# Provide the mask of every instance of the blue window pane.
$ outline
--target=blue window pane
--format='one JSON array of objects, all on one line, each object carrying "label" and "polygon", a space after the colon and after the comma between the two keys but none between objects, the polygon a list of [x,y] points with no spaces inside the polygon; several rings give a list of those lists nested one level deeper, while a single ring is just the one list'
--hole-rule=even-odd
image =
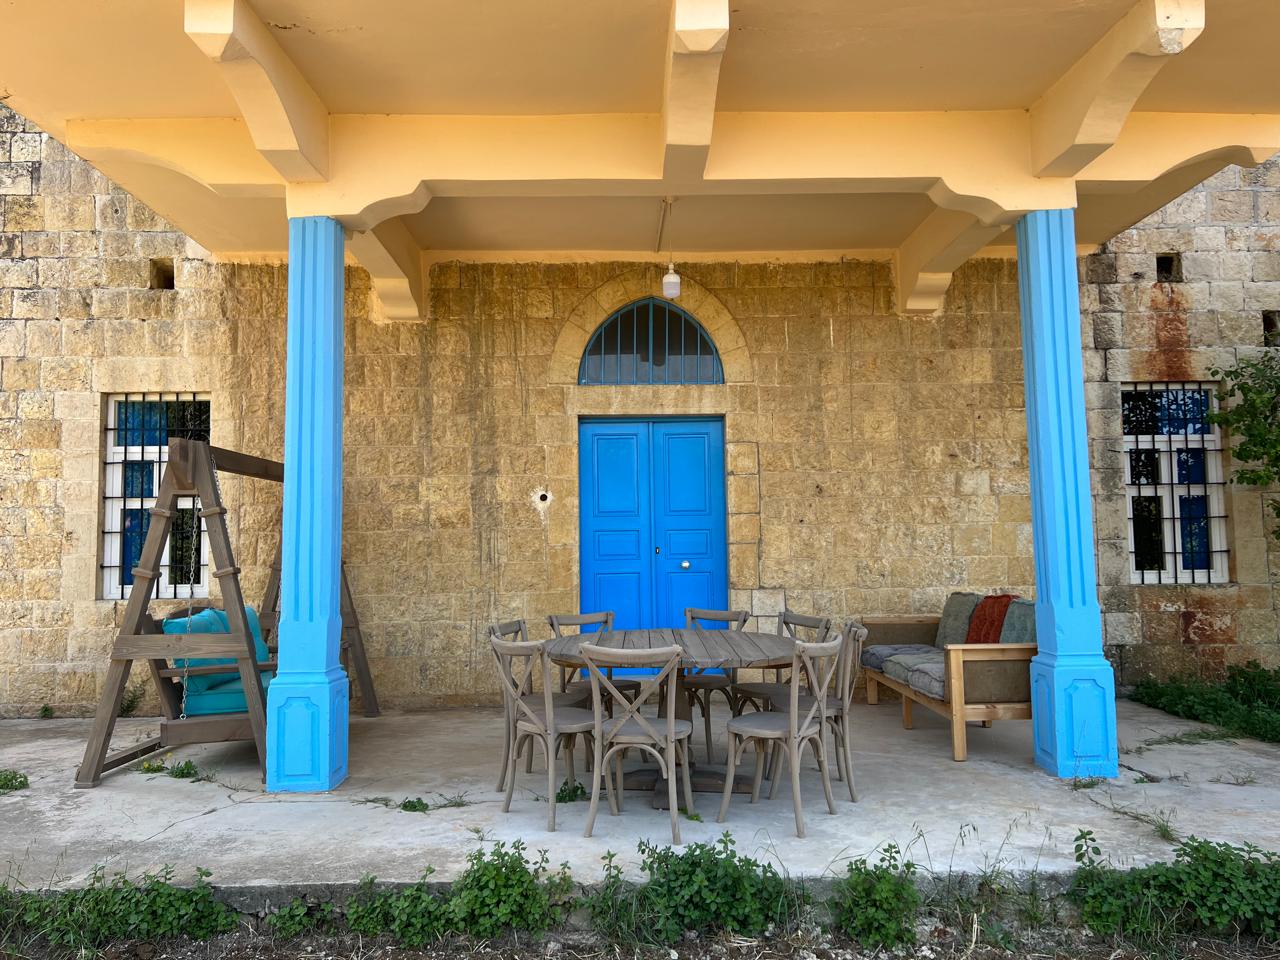
[{"label": "blue window pane", "polygon": [[1186,434],[1204,435],[1210,432],[1208,417],[1210,406],[1210,396],[1207,390],[1179,390],[1160,391],[1160,432],[1165,435]]},{"label": "blue window pane", "polygon": [[144,540],[149,526],[150,513],[147,509],[127,508],[122,510],[121,519],[122,542],[120,568],[121,584],[127,586],[133,583],[132,569],[138,564]]},{"label": "blue window pane", "polygon": [[1199,496],[1180,496],[1179,507],[1182,542],[1181,567],[1185,570],[1210,570],[1209,523],[1207,497]]},{"label": "blue window pane", "polygon": [[1176,451],[1176,463],[1177,483],[1182,484],[1204,484],[1206,480],[1205,451],[1201,449],[1185,449]]},{"label": "blue window pane", "polygon": [[124,498],[141,498],[154,496],[154,465],[152,461],[131,461],[123,464]]},{"label": "blue window pane", "polygon": [[208,400],[121,400],[116,402],[117,446],[163,446],[173,437],[205,441],[209,440],[210,408]]}]

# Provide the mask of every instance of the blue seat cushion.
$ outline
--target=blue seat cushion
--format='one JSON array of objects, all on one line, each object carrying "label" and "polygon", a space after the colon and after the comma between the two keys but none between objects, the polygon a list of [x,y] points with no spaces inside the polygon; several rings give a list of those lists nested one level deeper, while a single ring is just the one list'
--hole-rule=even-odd
[{"label": "blue seat cushion", "polygon": [[[242,713],[247,709],[242,682],[238,675],[232,674],[229,679],[210,689],[203,690],[199,692],[189,691],[186,698],[185,711],[188,716],[195,716]],[[261,674],[264,692],[269,688],[273,675],[269,673]]]},{"label": "blue seat cushion", "polygon": [[886,659],[883,671],[886,676],[905,684],[910,685],[911,672],[922,664],[933,662],[942,662],[945,655],[942,651],[935,649],[930,649],[925,652],[919,653],[901,653]]},{"label": "blue seat cushion", "polygon": [[864,667],[884,672],[884,662],[889,658],[901,654],[920,654],[933,652],[936,648],[930,645],[912,644],[877,644],[865,647],[862,653],[861,662]]},{"label": "blue seat cushion", "polygon": [[[229,619],[224,611],[216,608],[207,608],[189,617],[177,617],[163,621],[162,628],[165,634],[206,633],[226,633],[230,630]],[[191,696],[208,692],[232,682],[240,684],[238,673],[233,670],[227,673],[195,676],[186,680],[186,691],[189,705]],[[262,638],[259,620],[255,610],[251,607],[246,607],[246,615],[255,646],[256,659],[261,663],[269,659],[269,652]],[[174,662],[174,668],[226,665],[234,667],[236,662],[234,658],[176,658]],[[241,691],[240,696],[241,710],[243,710],[243,695]]]}]

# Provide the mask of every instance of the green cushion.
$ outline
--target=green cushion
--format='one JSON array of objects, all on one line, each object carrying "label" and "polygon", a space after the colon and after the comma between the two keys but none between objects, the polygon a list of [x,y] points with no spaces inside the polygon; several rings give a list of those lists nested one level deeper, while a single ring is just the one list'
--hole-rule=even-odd
[{"label": "green cushion", "polygon": [[1033,601],[1019,598],[1011,604],[1007,612],[999,639],[999,643],[1036,643],[1035,620],[1035,605]]},{"label": "green cushion", "polygon": [[965,592],[954,592],[948,596],[942,611],[934,646],[941,649],[950,644],[965,644],[970,620],[981,598],[980,594]]}]

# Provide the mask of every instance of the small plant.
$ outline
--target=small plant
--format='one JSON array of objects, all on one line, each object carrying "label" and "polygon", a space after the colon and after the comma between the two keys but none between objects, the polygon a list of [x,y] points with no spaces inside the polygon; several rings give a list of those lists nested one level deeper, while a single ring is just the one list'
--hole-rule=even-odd
[{"label": "small plant", "polygon": [[783,877],[773,867],[737,854],[732,838],[727,832],[714,844],[691,844],[679,853],[670,847],[659,848],[643,842],[639,846],[647,882],[637,885],[625,883],[613,852],[604,856],[604,883],[585,902],[597,932],[614,942],[668,944],[676,942],[687,930],[703,934],[722,932],[751,937],[773,930],[793,929],[810,900],[806,888]]},{"label": "small plant", "polygon": [[1280,931],[1280,856],[1247,844],[1239,847],[1190,837],[1179,844],[1173,863],[1159,863],[1121,871],[1109,866],[1091,832],[1082,830],[1076,839],[1077,870],[1069,894],[1080,909],[1083,922],[1096,933],[1158,943],[1174,935],[1202,932],[1220,935],[1248,934],[1273,939]]},{"label": "small plant", "polygon": [[195,763],[189,759],[184,759],[172,765],[165,771],[169,777],[176,779],[194,779],[199,777],[199,770]]},{"label": "small plant", "polygon": [[453,885],[450,906],[458,931],[478,939],[490,939],[509,930],[537,933],[545,930],[564,916],[572,885],[566,864],[556,872],[549,871],[547,851],[541,851],[537,861],[531,862],[525,857],[523,841],[516,841],[509,847],[498,841],[487,855],[483,850],[473,851],[468,857],[468,867]]},{"label": "small plant", "polygon": [[[1228,430],[1233,440],[1232,457],[1237,463],[1246,464],[1234,472],[1232,479],[1235,483],[1264,488],[1273,488],[1280,483],[1280,351],[1267,351],[1257,359],[1241,359],[1230,369],[1210,369],[1210,375],[1223,382],[1219,396],[1221,409],[1209,413],[1209,421]],[[1270,496],[1265,502],[1275,519],[1280,520],[1280,497]],[[1271,530],[1274,537],[1280,540],[1280,523]]]},{"label": "small plant", "polygon": [[1257,775],[1251,771],[1231,771],[1211,778],[1209,782],[1239,786],[1248,786],[1256,784],[1259,781]]},{"label": "small plant", "polygon": [[308,933],[330,930],[333,924],[334,912],[332,904],[324,903],[311,907],[304,899],[296,898],[266,918],[266,924],[274,936],[284,939],[295,939]]},{"label": "small plant", "polygon": [[435,809],[463,808],[472,805],[472,801],[467,798],[466,792],[455,794],[437,794],[438,800],[435,805]]},{"label": "small plant", "polygon": [[892,947],[914,943],[916,915],[921,905],[921,896],[914,882],[915,864],[903,858],[898,846],[890,843],[883,848],[876,864],[869,864],[867,858],[860,858],[849,865],[846,876],[838,881],[833,899],[834,917],[839,930],[865,947]]},{"label": "small plant", "polygon": [[1073,791],[1090,790],[1104,783],[1104,779],[1099,777],[1077,778],[1071,780],[1070,789]]},{"label": "small plant", "polygon": [[144,759],[138,768],[140,773],[147,774],[156,774],[165,772],[167,768],[164,758],[157,757]]},{"label": "small plant", "polygon": [[428,868],[417,883],[402,890],[378,891],[374,876],[364,876],[344,908],[348,928],[353,932],[372,937],[389,934],[405,947],[420,948],[447,935],[453,928],[453,915],[448,902],[431,891],[426,883],[433,870]]},{"label": "small plant", "polygon": [[0,796],[29,787],[29,778],[24,774],[16,770],[6,768],[0,770]]},{"label": "small plant", "polygon": [[145,698],[146,687],[144,683],[139,683],[127,688],[122,697],[118,714],[122,718],[132,717]]},{"label": "small plant", "polygon": [[148,940],[182,935],[203,940],[234,927],[234,914],[215,899],[207,879],[210,872],[198,869],[196,884],[186,888],[172,884],[173,868],[165,867],[159,874],[145,874],[135,880],[122,873],[107,878],[102,868],[95,869],[86,888],[58,891],[9,893],[18,930],[47,940],[50,944],[88,951],[109,942],[134,939]]},{"label": "small plant", "polygon": [[700,823],[704,821],[702,817],[697,811],[692,811],[684,810],[683,814],[686,819],[692,822],[696,822]]},{"label": "small plant", "polygon": [[49,720],[54,718],[54,711],[52,706],[48,704],[43,704],[38,711],[38,718],[44,720]]},{"label": "small plant", "polygon": [[564,804],[578,802],[588,799],[589,794],[582,782],[576,780],[571,782],[566,779],[557,790],[555,800],[556,804]]},{"label": "small plant", "polygon": [[430,807],[428,803],[420,797],[415,798],[404,798],[398,805],[398,809],[404,812],[419,813],[425,813],[429,811]]}]

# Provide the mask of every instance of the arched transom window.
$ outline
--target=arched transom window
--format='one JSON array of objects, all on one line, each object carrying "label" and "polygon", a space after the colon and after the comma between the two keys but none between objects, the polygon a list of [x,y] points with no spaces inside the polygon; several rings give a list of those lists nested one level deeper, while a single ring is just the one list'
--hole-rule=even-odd
[{"label": "arched transom window", "polygon": [[582,356],[579,372],[579,383],[584,385],[689,384],[720,384],[724,382],[723,369],[714,343],[698,321],[676,305],[655,296],[631,303],[612,314],[594,332]]}]

